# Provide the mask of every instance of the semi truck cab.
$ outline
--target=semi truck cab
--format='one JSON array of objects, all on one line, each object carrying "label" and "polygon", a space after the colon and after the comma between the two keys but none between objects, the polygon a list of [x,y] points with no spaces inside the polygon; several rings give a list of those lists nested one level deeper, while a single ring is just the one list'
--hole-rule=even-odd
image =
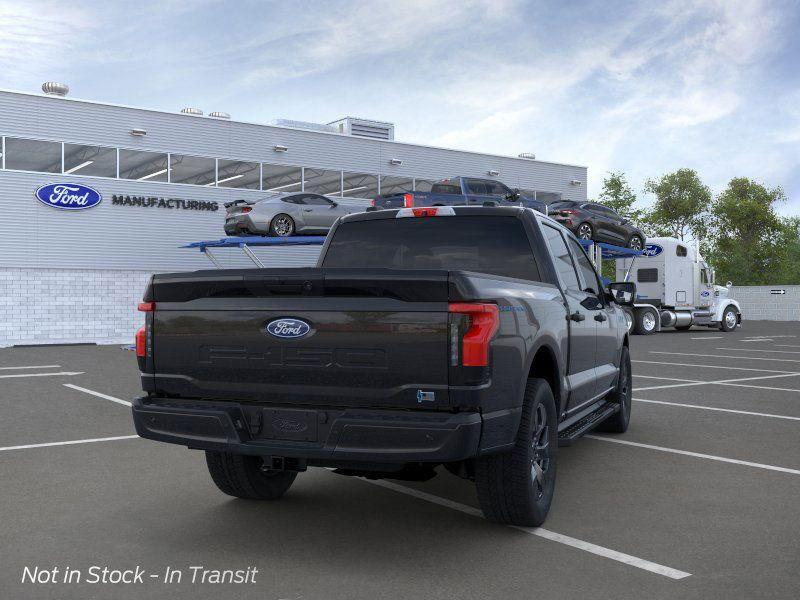
[{"label": "semi truck cab", "polygon": [[636,303],[631,312],[631,322],[634,332],[640,334],[652,334],[664,327],[673,327],[679,330],[689,330],[693,325],[700,326],[717,327],[725,331],[734,331],[741,323],[741,310],[738,302],[731,298],[729,287],[716,286],[714,270],[703,260],[698,249],[679,239],[670,237],[649,238],[641,256],[616,260],[617,279],[636,282],[637,293]]}]

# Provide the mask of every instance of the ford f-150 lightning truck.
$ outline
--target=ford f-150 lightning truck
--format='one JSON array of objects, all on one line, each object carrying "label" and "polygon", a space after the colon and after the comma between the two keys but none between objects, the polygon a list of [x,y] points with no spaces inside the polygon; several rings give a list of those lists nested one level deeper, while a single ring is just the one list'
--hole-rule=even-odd
[{"label": "ford f-150 lightning truck", "polygon": [[153,275],[140,306],[146,324],[136,335],[136,351],[144,393],[133,402],[133,418],[139,436],[203,450],[212,479],[223,492],[239,498],[274,499],[283,495],[299,474],[310,466],[331,468],[344,475],[413,480],[429,480],[438,465],[475,482],[480,503],[487,519],[532,527],[544,522],[553,496],[558,449],[595,427],[617,433],[627,430],[631,408],[631,373],[626,322],[621,305],[634,301],[634,283],[611,283],[605,290],[577,239],[565,228],[540,213],[521,207],[445,207],[375,211],[345,216],[332,227],[315,268],[213,270]]},{"label": "ford f-150 lightning truck", "polygon": [[522,206],[536,210],[544,214],[548,211],[546,203],[531,196],[523,194],[517,189],[513,190],[498,180],[462,177],[454,177],[434,182],[430,191],[399,192],[380,195],[372,201],[372,207],[380,209],[410,207],[470,205],[475,206]]}]

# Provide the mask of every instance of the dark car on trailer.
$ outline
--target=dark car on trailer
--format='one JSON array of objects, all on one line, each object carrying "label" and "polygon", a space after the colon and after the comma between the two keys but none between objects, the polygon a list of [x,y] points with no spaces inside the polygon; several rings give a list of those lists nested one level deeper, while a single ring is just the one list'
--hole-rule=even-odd
[{"label": "dark car on trailer", "polygon": [[132,416],[140,436],[204,450],[211,478],[224,493],[240,498],[274,499],[284,495],[298,474],[311,466],[332,468],[344,475],[424,481],[434,476],[438,465],[475,483],[480,504],[488,519],[531,527],[543,523],[554,495],[557,449],[596,427],[619,433],[627,430],[631,408],[631,370],[626,322],[620,302],[633,303],[634,283],[614,283],[605,289],[575,236],[548,217],[526,208],[445,206],[378,211],[346,216],[338,220],[326,241],[316,268],[219,270],[153,275],[141,305],[147,321],[135,338],[144,396],[134,399]]},{"label": "dark car on trailer", "polygon": [[599,203],[558,200],[548,205],[548,213],[557,221],[569,229],[580,239],[592,240],[630,248],[637,250],[643,250],[646,241],[646,237],[643,231],[632,224],[630,220],[620,215],[612,209]]}]

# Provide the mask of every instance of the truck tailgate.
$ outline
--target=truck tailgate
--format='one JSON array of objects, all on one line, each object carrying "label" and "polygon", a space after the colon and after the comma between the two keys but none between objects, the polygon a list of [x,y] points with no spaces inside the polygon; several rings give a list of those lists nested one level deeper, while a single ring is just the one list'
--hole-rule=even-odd
[{"label": "truck tailgate", "polygon": [[206,398],[308,405],[412,408],[439,408],[448,406],[448,271],[406,271],[350,269],[266,269],[255,271],[214,271],[155,276],[145,299],[156,303],[153,324],[154,390],[159,394],[190,398]]}]

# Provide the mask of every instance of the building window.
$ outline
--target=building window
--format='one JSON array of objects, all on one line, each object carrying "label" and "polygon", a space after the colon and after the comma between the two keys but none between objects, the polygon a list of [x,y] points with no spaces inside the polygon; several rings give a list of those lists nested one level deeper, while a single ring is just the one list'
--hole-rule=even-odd
[{"label": "building window", "polygon": [[427,179],[414,179],[414,191],[427,192],[431,191],[432,187],[436,181]]},{"label": "building window", "polygon": [[258,190],[260,186],[260,167],[259,163],[228,160],[219,159],[218,164],[218,173],[217,186],[222,187],[252,189]]},{"label": "building window", "polygon": [[119,177],[124,179],[141,180],[156,182],[168,182],[168,155],[163,153],[141,151],[121,149],[119,152]]},{"label": "building window", "polygon": [[117,152],[116,148],[70,144],[66,143],[64,147],[64,174],[70,174],[96,176],[117,178]]},{"label": "building window", "polygon": [[304,191],[325,195],[330,195],[341,196],[341,171],[334,171],[319,169],[315,169],[306,167],[304,170]]},{"label": "building window", "polygon": [[176,183],[211,186],[215,184],[216,170],[216,160],[212,158],[191,156],[178,154],[170,154],[170,183]]},{"label": "building window", "polygon": [[5,169],[33,171],[48,173],[61,173],[62,159],[62,143],[52,142],[5,137]]},{"label": "building window", "polygon": [[380,194],[384,195],[409,192],[413,191],[413,179],[393,176],[382,176],[380,179]]},{"label": "building window", "polygon": [[371,199],[375,198],[378,194],[378,177],[375,175],[343,172],[343,185],[342,196],[346,198]]},{"label": "building window", "polygon": [[262,190],[274,192],[298,192],[302,190],[302,169],[298,167],[267,164],[262,164]]}]

